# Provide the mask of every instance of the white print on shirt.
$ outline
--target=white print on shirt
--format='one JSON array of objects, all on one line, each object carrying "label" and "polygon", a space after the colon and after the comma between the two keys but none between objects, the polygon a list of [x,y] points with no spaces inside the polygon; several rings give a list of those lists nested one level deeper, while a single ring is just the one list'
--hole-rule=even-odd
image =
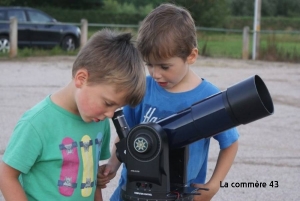
[{"label": "white print on shirt", "polygon": [[147,111],[145,116],[144,117],[143,123],[144,122],[156,122],[158,118],[159,117],[152,117],[153,113],[155,112],[156,108],[154,108],[150,107],[148,111]]}]

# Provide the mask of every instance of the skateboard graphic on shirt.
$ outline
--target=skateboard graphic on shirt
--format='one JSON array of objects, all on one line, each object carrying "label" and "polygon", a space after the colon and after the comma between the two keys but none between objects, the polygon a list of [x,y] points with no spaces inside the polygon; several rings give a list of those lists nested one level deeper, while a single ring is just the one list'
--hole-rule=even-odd
[{"label": "skateboard graphic on shirt", "polygon": [[93,142],[89,136],[88,135],[84,135],[86,136],[83,136],[80,142],[81,152],[83,164],[83,170],[81,188],[81,193],[83,197],[87,197],[91,195],[93,189],[94,183],[94,170],[93,151]]},{"label": "skateboard graphic on shirt", "polygon": [[[101,147],[102,143],[103,135],[101,132],[99,132],[95,140],[95,146],[96,154],[95,169],[96,174],[98,171],[99,164],[101,151]],[[97,181],[95,178],[95,185]]]},{"label": "skateboard graphic on shirt", "polygon": [[100,132],[99,132],[95,140],[95,144],[96,154],[97,163],[95,163],[96,170],[97,169],[98,169],[100,158],[101,152],[101,148],[103,136],[104,135]]},{"label": "skateboard graphic on shirt", "polygon": [[77,142],[76,142],[71,138],[67,137],[62,140],[62,144],[59,145],[59,149],[61,150],[63,160],[61,169],[60,178],[58,181],[59,190],[60,194],[64,195],[65,196],[70,196],[73,194],[74,190],[77,186],[76,180],[77,180],[79,165],[79,160],[77,146]]}]

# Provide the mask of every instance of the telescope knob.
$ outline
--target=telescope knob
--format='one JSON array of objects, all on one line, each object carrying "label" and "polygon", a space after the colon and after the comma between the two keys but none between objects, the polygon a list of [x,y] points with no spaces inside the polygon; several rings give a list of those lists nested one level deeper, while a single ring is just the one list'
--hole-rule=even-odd
[{"label": "telescope knob", "polygon": [[153,123],[142,123],[133,128],[128,134],[127,137],[127,148],[131,156],[138,161],[143,162],[149,162],[157,158],[162,148],[162,141],[160,132],[164,132],[162,128],[157,124]]},{"label": "telescope knob", "polygon": [[152,146],[152,141],[151,137],[147,136],[149,135],[142,134],[138,136],[137,136],[135,140],[134,141],[134,149],[139,153],[147,153],[147,151],[151,150]]}]

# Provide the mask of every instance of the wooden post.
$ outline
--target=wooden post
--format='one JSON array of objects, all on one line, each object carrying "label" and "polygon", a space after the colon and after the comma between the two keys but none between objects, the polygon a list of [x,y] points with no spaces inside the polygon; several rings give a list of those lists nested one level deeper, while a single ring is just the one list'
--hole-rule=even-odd
[{"label": "wooden post", "polygon": [[17,52],[18,46],[17,48],[18,40],[18,22],[16,17],[12,17],[11,19],[10,17],[10,32],[9,37],[10,45],[9,56],[12,58],[17,56]]},{"label": "wooden post", "polygon": [[249,58],[249,27],[244,27],[243,32],[243,43],[242,58],[244,60],[248,60]]},{"label": "wooden post", "polygon": [[81,33],[80,44],[80,48],[81,48],[86,44],[88,37],[88,21],[85,19],[81,19]]}]

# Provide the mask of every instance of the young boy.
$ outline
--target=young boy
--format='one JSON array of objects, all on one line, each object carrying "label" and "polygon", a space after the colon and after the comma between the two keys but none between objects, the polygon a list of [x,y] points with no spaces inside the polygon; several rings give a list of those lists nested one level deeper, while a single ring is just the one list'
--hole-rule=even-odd
[{"label": "young boy", "polygon": [[127,33],[120,34],[105,29],[94,34],[83,48],[79,52],[73,65],[71,82],[61,89],[46,98],[25,113],[17,124],[3,157],[3,161],[0,165],[0,188],[6,201],[41,200],[48,201],[59,200],[86,201],[97,200],[102,201],[101,189],[96,187],[96,178],[98,170],[98,161],[110,158],[109,146],[110,138],[110,130],[108,118],[112,117],[116,109],[127,104],[135,106],[141,101],[145,91],[145,70],[139,52],[131,41],[131,34]]},{"label": "young boy", "polygon": [[[219,92],[215,86],[206,80],[197,76],[189,67],[196,61],[198,55],[196,30],[194,22],[189,12],[184,8],[170,4],[162,4],[151,12],[144,20],[139,30],[138,37],[138,47],[146,63],[150,75],[147,79],[146,92],[144,99],[137,107],[133,108],[126,106],[123,111],[129,126],[132,127],[142,122],[153,122],[176,113],[209,96]],[[189,145],[190,154],[187,169],[188,185],[207,188],[210,191],[200,191],[201,195],[194,196],[194,200],[209,200],[216,194],[219,189],[220,181],[224,180],[234,160],[238,147],[237,142],[239,135],[236,129],[230,129],[213,137],[220,143],[220,151],[218,160],[212,177],[205,183],[207,168],[207,162],[210,139],[204,139],[193,143]],[[120,164],[114,154],[106,165],[102,166],[99,171],[98,178],[99,185],[104,189],[109,180],[113,178]],[[120,198],[121,186],[126,185],[126,169],[124,165],[120,178],[119,185],[110,199],[112,201],[116,201],[123,200]]]}]

